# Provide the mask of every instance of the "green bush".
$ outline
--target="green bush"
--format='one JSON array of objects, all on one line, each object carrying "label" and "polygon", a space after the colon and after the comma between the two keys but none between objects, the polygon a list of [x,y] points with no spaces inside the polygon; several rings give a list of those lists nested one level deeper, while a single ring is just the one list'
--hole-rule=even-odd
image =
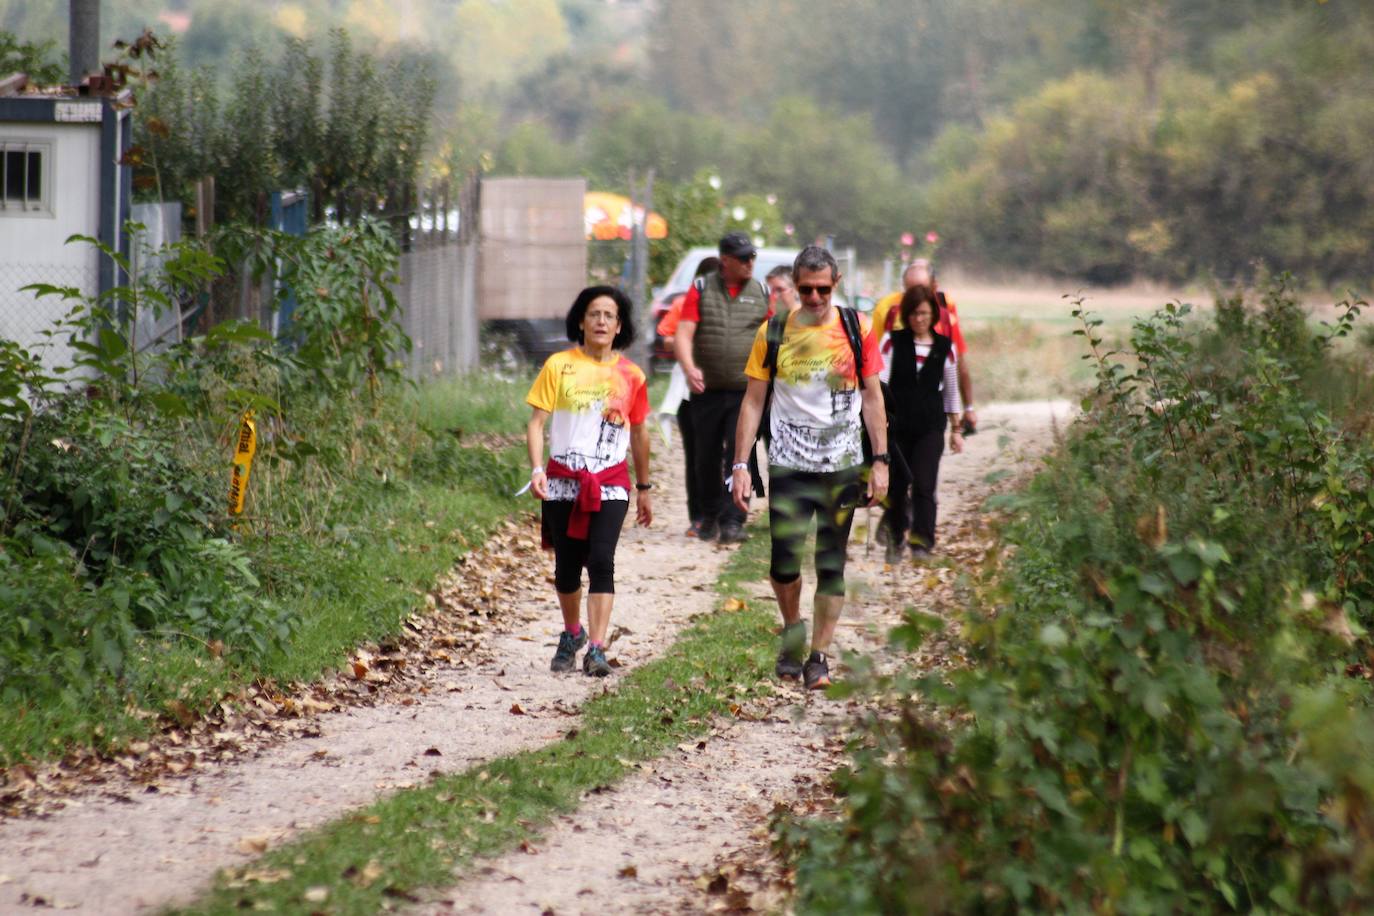
[{"label": "green bush", "polygon": [[[1173,305],[1135,326],[1130,354],[1103,353],[1096,319],[1083,315],[1099,384],[1063,447],[1023,492],[1005,501],[1007,560],[979,585],[962,629],[974,665],[945,675],[906,673],[871,684],[883,696],[918,697],[876,713],[836,782],[844,804],[839,822],[789,824],[784,835],[796,856],[802,910],[862,912],[1363,912],[1374,904],[1374,847],[1366,826],[1374,810],[1368,681],[1344,676],[1363,671],[1364,632],[1374,611],[1369,575],[1374,568],[1374,446],[1334,423],[1311,393],[1323,376],[1361,371],[1335,354],[1331,342],[1351,331],[1359,305],[1349,306],[1332,326],[1314,336],[1281,284],[1258,310],[1224,302],[1207,328]],[[893,638],[912,647],[937,623],[915,612]]]},{"label": "green bush", "polygon": [[[72,289],[38,285],[33,291],[71,303],[70,314],[48,339],[66,340],[74,356],[69,367],[51,370],[8,340],[0,350],[0,465],[6,469],[0,500],[0,690],[10,703],[43,704],[58,696],[89,697],[122,689],[132,655],[164,637],[184,638],[249,668],[286,649],[297,619],[276,602],[261,572],[272,569],[260,540],[297,540],[306,553],[349,481],[409,467],[409,454],[455,469],[473,464],[467,456],[429,457],[435,439],[404,420],[394,422],[380,409],[402,384],[396,357],[408,347],[388,285],[396,264],[396,244],[384,228],[367,221],[344,228],[320,228],[300,240],[273,233],[225,232],[218,249],[240,255],[251,247],[299,289],[294,342],[283,348],[250,323],[226,323],[160,352],[142,349],[133,334],[140,312],[165,313],[223,275],[226,264],[195,241],[163,248],[160,273],[89,298]],[[226,510],[232,435],[244,410],[257,410],[261,442],[255,476],[293,495],[249,501],[251,517],[237,526]],[[128,276],[128,260],[91,239],[75,240],[93,245]]]}]

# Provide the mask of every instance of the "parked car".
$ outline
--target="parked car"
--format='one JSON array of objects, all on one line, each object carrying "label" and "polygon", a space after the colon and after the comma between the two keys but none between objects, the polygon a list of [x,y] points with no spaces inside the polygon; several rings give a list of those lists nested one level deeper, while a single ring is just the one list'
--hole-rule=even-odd
[{"label": "parked car", "polygon": [[[675,360],[673,349],[657,331],[657,326],[677,296],[686,294],[695,276],[698,265],[703,259],[719,254],[715,247],[699,246],[688,250],[674,269],[667,282],[656,291],[652,306],[652,323],[645,333],[651,344],[651,364],[655,371],[668,371]],[[772,269],[780,265],[791,266],[800,250],[794,248],[767,247],[759,248],[752,275],[762,283]],[[837,293],[833,301],[840,305],[848,304],[843,296]]]}]

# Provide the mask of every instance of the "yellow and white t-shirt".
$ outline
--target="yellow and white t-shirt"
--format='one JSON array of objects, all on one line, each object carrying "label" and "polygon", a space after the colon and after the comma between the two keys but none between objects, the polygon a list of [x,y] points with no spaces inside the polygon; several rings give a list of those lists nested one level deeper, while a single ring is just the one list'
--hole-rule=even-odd
[{"label": "yellow and white t-shirt", "polygon": [[[860,420],[862,404],[860,382],[856,376],[854,355],[836,308],[828,322],[811,327],[798,321],[801,311],[789,315],[778,354],[770,421],[769,465],[801,471],[822,472],[842,470],[863,463]],[[869,319],[859,315],[865,379],[881,371],[882,361]],[[758,329],[745,372],[750,378],[768,381],[771,373],[764,365],[767,351],[767,321]]]},{"label": "yellow and white t-shirt", "polygon": [[[617,353],[610,362],[597,362],[577,347],[549,356],[527,395],[527,404],[550,412],[549,432],[551,457],[573,470],[586,470],[597,473],[626,460],[630,442],[630,427],[643,423],[649,410],[646,380],[642,371],[633,362]],[[577,499],[577,480],[549,478],[548,499],[566,501]],[[628,490],[617,486],[602,486],[602,500],[628,500]]]}]

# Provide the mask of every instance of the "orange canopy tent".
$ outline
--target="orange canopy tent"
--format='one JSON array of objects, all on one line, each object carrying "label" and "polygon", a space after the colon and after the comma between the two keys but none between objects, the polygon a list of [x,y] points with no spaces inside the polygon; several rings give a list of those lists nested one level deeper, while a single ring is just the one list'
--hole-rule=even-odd
[{"label": "orange canopy tent", "polygon": [[668,223],[660,214],[650,211],[646,221],[643,207],[632,207],[628,197],[607,192],[587,192],[584,197],[584,219],[587,238],[597,240],[630,239],[633,223],[641,223],[644,227],[648,239],[665,239],[668,234]]}]

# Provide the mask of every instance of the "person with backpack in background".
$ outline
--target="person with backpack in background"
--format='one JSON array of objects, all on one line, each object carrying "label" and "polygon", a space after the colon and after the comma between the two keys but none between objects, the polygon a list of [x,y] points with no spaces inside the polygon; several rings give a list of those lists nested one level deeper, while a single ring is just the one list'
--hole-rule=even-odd
[{"label": "person with backpack in background", "polygon": [[934,546],[937,508],[936,492],[945,429],[948,424],[950,452],[961,453],[963,442],[960,420],[963,412],[952,340],[933,330],[939,307],[930,288],[919,284],[907,288],[899,304],[902,327],[883,335],[879,344],[885,360],[880,376],[888,391],[889,450],[895,456],[887,510],[882,521],[887,527],[886,562],[899,563],[905,546],[916,560],[926,558]]},{"label": "person with backpack in background", "polygon": [[[828,652],[844,604],[846,552],[855,507],[876,504],[885,497],[888,485],[887,424],[878,376],[882,363],[871,322],[851,309],[834,307],[830,298],[841,277],[833,254],[818,246],[808,246],[794,259],[793,276],[801,305],[795,313],[780,312],[757,328],[745,371],[749,380],[739,413],[731,487],[735,507],[746,512],[750,491],[748,461],[766,404],[770,404],[769,469],[769,520],[772,545],[770,580],[784,621],[775,672],[785,679],[802,678],[808,689],[822,689],[831,683]],[[814,562],[817,581],[810,652],[806,655],[806,625],[801,619],[801,553],[813,514],[817,525]],[[864,435],[871,446],[871,467],[865,482]]]},{"label": "person with backpack in background", "polygon": [[736,506],[725,490],[726,470],[736,449],[735,430],[747,382],[744,370],[754,332],[771,314],[768,292],[752,273],[757,251],[748,234],[733,231],[719,240],[720,271],[697,278],[686,295],[673,346],[692,393],[692,423],[695,433],[694,455],[697,493],[703,517],[695,532],[701,538],[717,537],[721,544],[741,543],[747,537],[743,527],[748,514]]}]

